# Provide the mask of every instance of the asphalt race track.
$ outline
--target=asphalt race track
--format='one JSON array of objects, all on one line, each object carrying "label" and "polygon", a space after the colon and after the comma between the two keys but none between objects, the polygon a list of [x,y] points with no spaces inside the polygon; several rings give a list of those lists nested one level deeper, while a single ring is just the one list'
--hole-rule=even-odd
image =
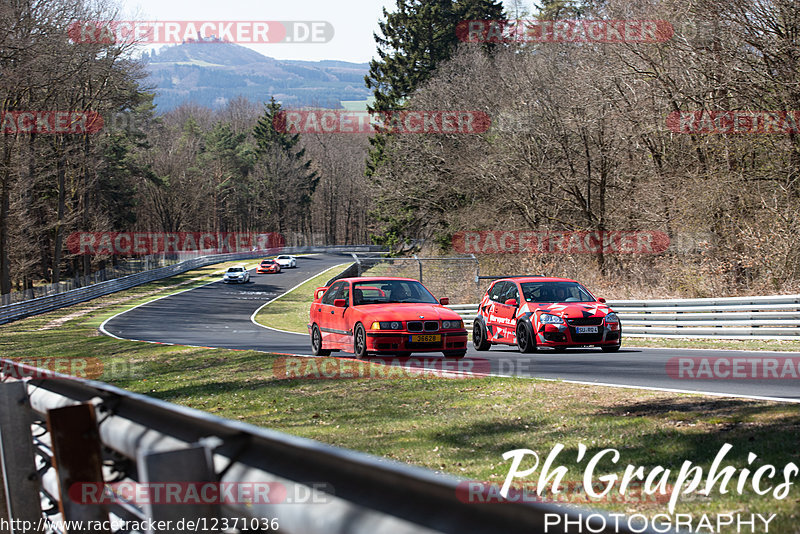
[{"label": "asphalt race track", "polygon": [[[633,338],[625,339],[623,333],[623,349],[617,353],[604,353],[597,349],[572,349],[560,354],[545,349],[530,355],[523,355],[512,347],[494,347],[488,352],[477,352],[470,346],[466,361],[472,360],[475,369],[491,369],[491,374],[524,376],[572,381],[781,399],[800,403],[800,378],[768,379],[672,378],[667,371],[668,362],[676,377],[680,358],[685,371],[691,364],[694,373],[702,375],[701,359],[713,369],[716,361],[718,376],[746,375],[749,370],[770,362],[780,371],[792,356],[795,372],[800,361],[800,353],[791,353],[674,349],[626,348],[637,343]],[[284,270],[278,274],[257,274],[251,270],[251,283],[238,285],[217,282],[148,303],[110,319],[104,326],[106,333],[126,339],[197,346],[243,349],[286,354],[311,355],[308,336],[281,332],[257,326],[250,321],[252,313],[265,303],[307,279],[333,266],[348,262],[347,255],[322,254],[298,258],[298,268]],[[441,358],[441,353],[426,356],[418,353],[419,358]]]}]

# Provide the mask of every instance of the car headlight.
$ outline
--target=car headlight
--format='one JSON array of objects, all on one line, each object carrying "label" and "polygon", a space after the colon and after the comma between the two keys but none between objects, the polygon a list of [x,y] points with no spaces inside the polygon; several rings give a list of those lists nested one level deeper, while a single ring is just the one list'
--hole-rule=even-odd
[{"label": "car headlight", "polygon": [[563,324],[564,322],[560,316],[544,313],[540,315],[540,322],[544,324]]},{"label": "car headlight", "polygon": [[376,321],[372,323],[371,328],[373,330],[398,330],[402,329],[402,323],[398,321]]},{"label": "car headlight", "polygon": [[619,323],[619,318],[615,312],[611,312],[606,315],[605,320],[606,323]]},{"label": "car headlight", "polygon": [[446,321],[442,321],[442,328],[445,329],[458,329],[463,327],[463,322],[460,320],[444,320]]}]

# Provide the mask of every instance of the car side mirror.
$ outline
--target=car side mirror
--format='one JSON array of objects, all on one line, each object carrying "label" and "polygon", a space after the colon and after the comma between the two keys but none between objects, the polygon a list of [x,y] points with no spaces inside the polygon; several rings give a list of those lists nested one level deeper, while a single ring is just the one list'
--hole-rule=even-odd
[{"label": "car side mirror", "polygon": [[599,299],[598,297],[598,302],[602,303],[606,303],[606,299],[602,297],[600,297]]},{"label": "car side mirror", "polygon": [[334,299],[334,307],[341,308],[347,307],[346,306],[347,301],[344,299]]},{"label": "car side mirror", "polygon": [[321,288],[317,288],[315,291],[314,298],[315,300],[321,298],[324,294],[327,289],[327,287],[323,287]]},{"label": "car side mirror", "polygon": [[510,306],[516,306],[518,305],[518,301],[515,299],[507,299],[504,304]]},{"label": "car side mirror", "polygon": [[439,299],[439,301],[441,305],[446,306],[450,304],[449,298],[447,297],[443,297]]}]

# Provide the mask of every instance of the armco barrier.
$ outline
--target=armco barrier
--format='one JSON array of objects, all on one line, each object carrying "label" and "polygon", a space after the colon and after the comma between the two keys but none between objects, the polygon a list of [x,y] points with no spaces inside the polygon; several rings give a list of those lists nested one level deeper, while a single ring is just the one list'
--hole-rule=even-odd
[{"label": "armco barrier", "polygon": [[[774,339],[795,340],[800,339],[800,295],[744,297],[721,298],[607,301],[618,314],[622,322],[624,337],[711,338],[718,339]],[[449,306],[463,317],[469,329],[478,311],[478,304]]]},{"label": "armco barrier", "polygon": [[296,254],[326,252],[338,253],[353,252],[371,252],[382,251],[380,247],[365,245],[361,246],[301,247],[285,247],[279,250],[262,250],[258,251],[201,256],[168,266],[114,279],[89,286],[12,304],[0,307],[0,324],[26,317],[47,312],[134,287],[146,283],[176,275],[194,269],[217,263],[247,259],[252,259],[276,253]]},{"label": "armco barrier", "polygon": [[[159,532],[211,531],[210,525],[259,525],[258,532],[367,534],[470,533],[564,533],[566,521],[545,528],[545,514],[568,515],[571,531],[602,533],[633,533],[624,520],[617,529],[614,520],[601,512],[538,502],[470,503],[459,500],[459,479],[412,466],[225,419],[88,380],[69,378],[16,380],[8,376],[29,376],[33,369],[0,358],[0,447],[5,483],[0,485],[0,499],[9,502],[7,514],[14,520],[32,525],[56,525],[56,521],[105,521],[111,516],[116,521],[173,521],[172,528],[159,528]],[[100,488],[147,483],[219,484],[229,487],[268,487],[267,498],[256,499],[253,491],[243,498],[197,504],[198,496],[178,498],[171,503],[143,502],[106,493],[101,507],[75,488],[76,481]],[[178,520],[207,526],[174,528]],[[30,528],[25,532],[45,532],[39,528]]]}]

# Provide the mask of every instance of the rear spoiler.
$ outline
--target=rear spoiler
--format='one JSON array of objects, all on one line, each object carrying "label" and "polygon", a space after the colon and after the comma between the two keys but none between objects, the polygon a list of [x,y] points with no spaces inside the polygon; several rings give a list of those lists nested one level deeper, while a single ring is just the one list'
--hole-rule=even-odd
[{"label": "rear spoiler", "polygon": [[546,277],[542,274],[535,274],[531,275],[520,275],[488,276],[475,276],[476,281],[481,280],[492,280],[512,278],[517,278],[540,277]]}]

